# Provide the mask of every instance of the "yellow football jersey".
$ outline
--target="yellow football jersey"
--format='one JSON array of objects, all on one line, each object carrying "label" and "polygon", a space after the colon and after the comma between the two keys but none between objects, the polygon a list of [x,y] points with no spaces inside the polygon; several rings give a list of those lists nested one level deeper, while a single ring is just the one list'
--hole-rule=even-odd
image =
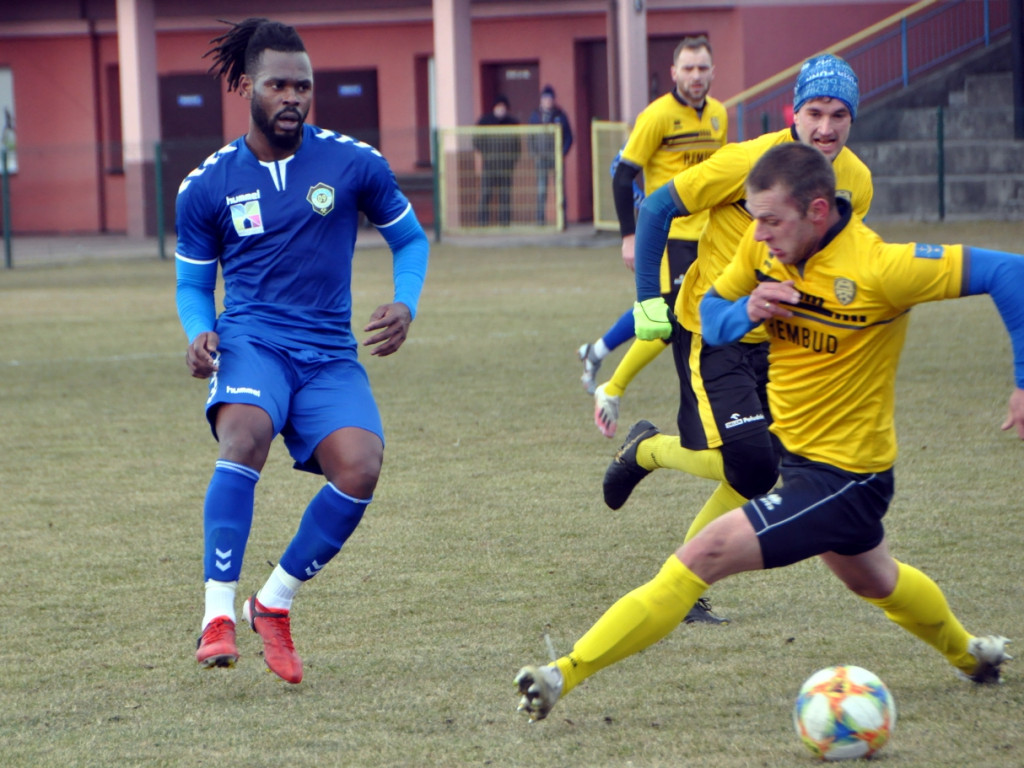
[{"label": "yellow football jersey", "polygon": [[[643,169],[645,194],[649,194],[663,186],[679,173],[706,160],[727,142],[728,122],[727,111],[720,101],[707,96],[705,106],[699,115],[695,109],[681,101],[673,90],[653,101],[638,115],[622,153],[623,160]],[[669,238],[696,241],[706,222],[706,216],[679,217],[673,222]]]},{"label": "yellow football jersey", "polygon": [[735,258],[713,285],[717,293],[731,302],[750,294],[759,281],[793,281],[801,296],[792,318],[772,318],[761,325],[770,341],[768,398],[773,419],[772,429],[790,452],[853,472],[868,473],[891,468],[897,453],[894,425],[894,382],[911,309],[914,304],[962,296],[965,292],[964,248],[959,245],[887,244],[854,215],[824,248],[798,265],[783,265],[771,256],[766,246],[753,239],[755,225],[751,224],[740,243]]},{"label": "yellow football jersey", "polygon": [[[704,294],[733,258],[737,246],[751,222],[751,218],[745,207],[745,182],[750,171],[763,154],[776,145],[798,140],[794,129],[788,128],[744,142],[729,144],[703,163],[676,176],[673,180],[676,192],[688,211],[709,211],[709,218],[699,241],[697,260],[687,272],[674,309],[682,325],[691,332],[700,333],[699,303]],[[851,201],[855,214],[863,218],[867,215],[873,195],[873,187],[870,170],[852,151],[844,147],[833,163],[837,184],[837,195]],[[754,344],[766,340],[763,332],[756,330],[743,339]]]}]

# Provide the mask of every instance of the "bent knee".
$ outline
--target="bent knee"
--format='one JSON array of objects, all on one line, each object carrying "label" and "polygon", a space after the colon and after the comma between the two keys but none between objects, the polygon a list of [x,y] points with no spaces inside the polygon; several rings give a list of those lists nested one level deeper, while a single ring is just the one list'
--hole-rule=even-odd
[{"label": "bent knee", "polygon": [[369,498],[373,494],[381,472],[382,464],[382,455],[365,455],[341,462],[329,468],[324,468],[326,477],[337,489],[350,496],[361,499]]}]

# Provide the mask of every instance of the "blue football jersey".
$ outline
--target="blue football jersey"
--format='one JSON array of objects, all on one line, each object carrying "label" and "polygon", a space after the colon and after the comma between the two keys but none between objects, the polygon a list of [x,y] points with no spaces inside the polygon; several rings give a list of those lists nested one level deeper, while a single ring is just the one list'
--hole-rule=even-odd
[{"label": "blue football jersey", "polygon": [[202,265],[219,261],[224,284],[224,308],[214,328],[222,340],[241,335],[257,337],[292,349],[309,349],[356,354],[356,341],[350,328],[352,260],[361,211],[375,226],[384,227],[401,218],[411,208],[387,162],[375,148],[338,133],[305,125],[301,145],[293,155],[281,161],[262,162],[248,149],[243,136],[217,151],[186,177],[179,189],[176,208],[177,258]]}]

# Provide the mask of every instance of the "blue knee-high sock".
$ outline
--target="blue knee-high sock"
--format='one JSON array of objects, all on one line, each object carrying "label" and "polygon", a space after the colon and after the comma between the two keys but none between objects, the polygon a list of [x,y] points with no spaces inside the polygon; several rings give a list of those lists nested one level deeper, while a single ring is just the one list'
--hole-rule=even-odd
[{"label": "blue knee-high sock", "polygon": [[366,508],[372,499],[359,500],[347,495],[329,483],[315,495],[304,513],[297,532],[280,560],[281,567],[289,574],[302,581],[309,580],[340,551],[341,547],[358,525]]},{"label": "blue knee-high sock", "polygon": [[622,315],[602,337],[608,349],[612,350],[634,337],[634,321],[632,307]]},{"label": "blue knee-high sock", "polygon": [[252,526],[255,486],[261,475],[257,471],[243,465],[223,460],[218,460],[207,490],[204,505],[204,580],[237,581],[241,570],[246,544]]}]

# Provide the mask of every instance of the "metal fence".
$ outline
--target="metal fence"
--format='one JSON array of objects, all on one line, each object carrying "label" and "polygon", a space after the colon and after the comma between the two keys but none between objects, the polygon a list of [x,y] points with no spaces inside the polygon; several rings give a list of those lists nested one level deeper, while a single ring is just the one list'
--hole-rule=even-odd
[{"label": "metal fence", "polygon": [[442,231],[449,233],[507,233],[511,231],[559,231],[565,228],[565,183],[563,157],[556,149],[562,146],[561,126],[557,124],[538,125],[481,126],[438,129],[436,138],[435,163],[437,183],[437,220]]},{"label": "metal fence", "polygon": [[[906,88],[917,79],[964,53],[990,45],[1008,35],[1010,30],[1010,0],[924,0],[823,51],[843,57],[850,63],[859,78],[862,104],[901,88]],[[785,127],[791,115],[793,85],[799,70],[799,63],[726,101],[726,106],[735,110],[730,119],[736,127],[738,141]]]},{"label": "metal fence", "polygon": [[614,205],[610,171],[611,163],[628,138],[630,128],[628,124],[621,122],[594,120],[591,124],[593,211],[593,220],[595,229],[619,232],[619,224]]}]

